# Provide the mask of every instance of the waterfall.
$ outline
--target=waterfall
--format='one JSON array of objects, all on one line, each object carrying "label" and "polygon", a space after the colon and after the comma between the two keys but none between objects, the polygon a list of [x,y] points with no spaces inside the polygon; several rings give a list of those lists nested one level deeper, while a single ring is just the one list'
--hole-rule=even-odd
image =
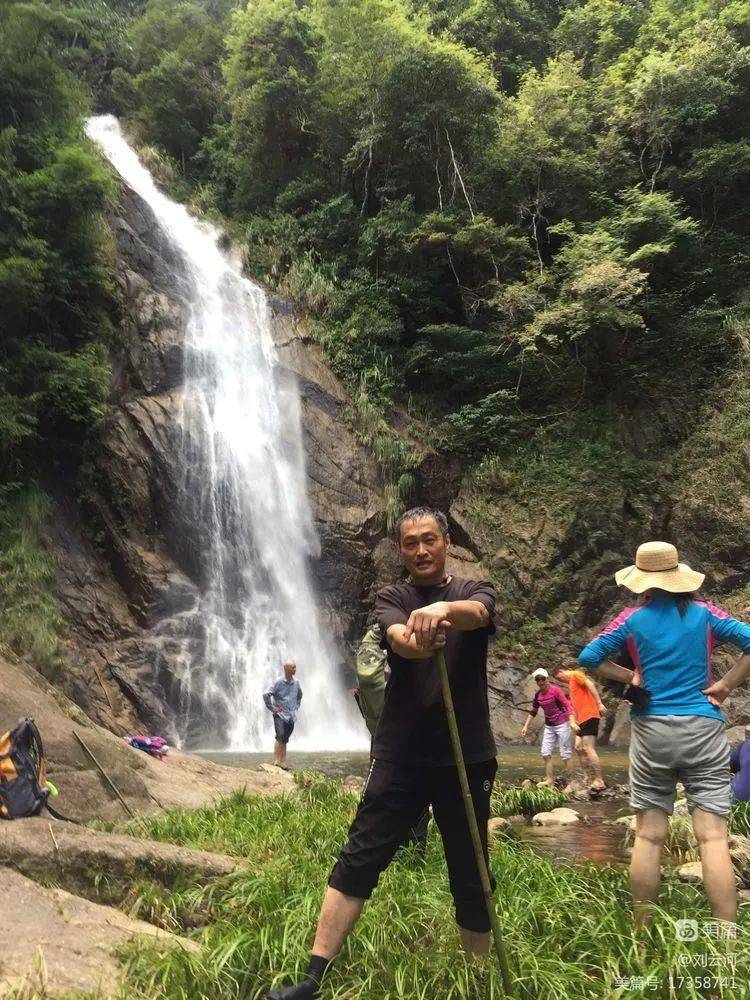
[{"label": "waterfall", "polygon": [[282,661],[294,657],[304,697],[291,747],[308,750],[366,748],[364,729],[344,688],[335,648],[323,630],[308,565],[320,550],[307,497],[299,396],[296,381],[279,367],[272,338],[270,309],[264,291],[243,276],[240,262],[225,248],[222,233],[165,196],[124,138],[116,118],[103,116],[88,119],[86,130],[124,180],[151,209],[174,266],[175,287],[185,304],[184,378],[179,419],[179,468],[178,501],[198,533],[202,571],[197,606],[184,612],[183,632],[191,637],[180,654],[176,727],[183,743],[200,742],[204,749],[269,750],[273,739],[272,717],[261,700],[267,685],[282,674]]}]

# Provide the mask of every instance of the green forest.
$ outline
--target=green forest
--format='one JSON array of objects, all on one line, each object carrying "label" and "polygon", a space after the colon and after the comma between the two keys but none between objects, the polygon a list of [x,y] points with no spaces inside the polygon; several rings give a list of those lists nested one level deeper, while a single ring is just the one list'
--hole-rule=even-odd
[{"label": "green forest", "polygon": [[[119,115],[163,185],[199,212],[220,220],[243,253],[248,273],[297,302],[355,401],[353,420],[379,460],[395,509],[414,489],[415,448],[389,429],[397,412],[413,440],[458,458],[473,475],[482,500],[519,492],[553,506],[561,495],[624,493],[656,502],[666,476],[678,481],[700,467],[706,514],[719,535],[731,497],[715,495],[714,467],[730,478],[744,473],[750,209],[750,4],[745,0],[251,0],[246,5],[224,0],[0,0],[0,319],[4,349],[0,370],[0,574],[7,609],[28,602],[52,569],[38,541],[50,468],[79,474],[88,445],[106,412],[109,381],[108,346],[119,321],[112,244],[105,218],[117,195],[109,173],[83,134],[83,117],[93,111]],[[41,607],[34,614],[47,622],[38,637],[20,637],[29,616],[4,626],[9,641],[55,645],[55,611]]]}]

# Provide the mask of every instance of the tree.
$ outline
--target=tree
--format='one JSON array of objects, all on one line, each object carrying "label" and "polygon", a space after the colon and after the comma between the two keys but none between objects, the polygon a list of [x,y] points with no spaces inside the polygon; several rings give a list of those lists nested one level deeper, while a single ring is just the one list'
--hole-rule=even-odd
[{"label": "tree", "polygon": [[237,174],[235,204],[238,210],[245,211],[270,202],[282,189],[307,168],[318,146],[318,137],[312,123],[316,103],[315,82],[318,70],[317,38],[309,19],[293,0],[250,0],[246,9],[234,12],[227,41],[228,56],[223,66],[232,118],[231,152]]}]

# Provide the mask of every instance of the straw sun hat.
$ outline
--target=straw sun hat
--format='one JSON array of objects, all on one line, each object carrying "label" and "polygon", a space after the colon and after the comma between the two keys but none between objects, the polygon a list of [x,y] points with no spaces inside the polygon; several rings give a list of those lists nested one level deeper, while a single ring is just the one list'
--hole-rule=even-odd
[{"label": "straw sun hat", "polygon": [[640,594],[651,588],[657,588],[673,593],[684,593],[698,590],[706,576],[691,569],[688,565],[679,562],[677,548],[669,543],[654,541],[642,544],[637,549],[635,565],[628,566],[615,574],[616,584],[624,586],[636,594]]}]

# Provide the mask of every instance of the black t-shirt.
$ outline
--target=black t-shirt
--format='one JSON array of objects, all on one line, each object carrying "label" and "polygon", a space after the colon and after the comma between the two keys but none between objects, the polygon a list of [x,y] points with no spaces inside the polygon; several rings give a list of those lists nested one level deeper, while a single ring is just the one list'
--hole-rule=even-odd
[{"label": "black t-shirt", "polygon": [[[404,659],[386,646],[391,673],[386,689],[384,707],[373,741],[372,754],[374,758],[417,766],[446,766],[454,763],[438,668],[432,659]],[[448,630],[445,652],[458,726],[466,763],[474,763],[488,760],[497,754],[490,726],[487,690],[486,663],[489,636],[495,632],[491,625],[472,631]],[[492,617],[496,596],[492,584],[453,577],[447,583],[429,587],[419,587],[409,583],[387,586],[378,592],[372,619],[380,625],[384,641],[388,628],[395,624],[406,624],[412,611],[438,601],[477,600],[484,604]]]}]

